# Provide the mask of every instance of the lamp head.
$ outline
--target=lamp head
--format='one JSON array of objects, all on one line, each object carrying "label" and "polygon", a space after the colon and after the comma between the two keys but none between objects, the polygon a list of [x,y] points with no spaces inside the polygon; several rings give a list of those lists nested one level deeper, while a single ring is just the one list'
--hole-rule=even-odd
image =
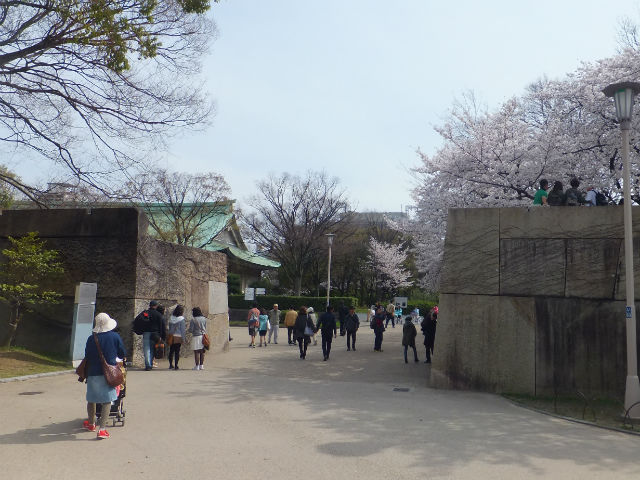
[{"label": "lamp head", "polygon": [[640,83],[636,82],[619,82],[621,83],[612,84],[603,89],[603,92],[606,96],[614,98],[617,119],[620,124],[629,123],[632,117],[634,98],[636,94],[640,92]]},{"label": "lamp head", "polygon": [[333,243],[333,240],[335,236],[335,234],[331,233],[327,234],[326,234],[329,247],[331,247]]}]

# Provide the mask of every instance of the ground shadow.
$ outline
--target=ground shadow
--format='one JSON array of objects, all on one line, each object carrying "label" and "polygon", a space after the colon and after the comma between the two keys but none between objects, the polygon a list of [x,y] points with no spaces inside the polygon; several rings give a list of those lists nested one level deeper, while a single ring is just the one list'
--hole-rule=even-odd
[{"label": "ground shadow", "polygon": [[26,444],[30,445],[37,444],[43,444],[61,441],[74,441],[95,440],[96,436],[95,432],[90,432],[82,427],[83,418],[78,418],[62,422],[58,422],[39,427],[23,429],[9,434],[0,434],[0,445],[5,445]]},{"label": "ground shadow", "polygon": [[[594,472],[607,472],[611,466],[637,472],[636,452],[640,446],[640,438],[570,423],[518,408],[498,396],[464,391],[439,390],[428,387],[433,378],[443,376],[425,364],[404,364],[399,348],[389,345],[384,354],[369,352],[363,342],[357,355],[345,352],[337,355],[334,363],[321,361],[318,351],[310,353],[307,360],[297,360],[297,349],[285,347],[269,355],[269,359],[231,368],[221,368],[216,378],[203,378],[186,391],[174,391],[169,394],[187,397],[198,395],[212,396],[232,406],[240,399],[298,403],[315,413],[304,419],[312,428],[329,429],[337,440],[318,445],[318,451],[336,457],[367,457],[393,446],[383,439],[402,439],[402,450],[411,454],[415,468],[447,470],[456,465],[465,465],[477,460],[498,465],[512,465],[526,469],[534,474],[544,474],[540,460],[560,460],[588,466]],[[409,392],[394,391],[393,386],[407,387]],[[344,398],[352,398],[355,389],[358,401],[345,402]],[[397,409],[388,408],[392,398]],[[247,355],[259,359],[254,350]]]}]

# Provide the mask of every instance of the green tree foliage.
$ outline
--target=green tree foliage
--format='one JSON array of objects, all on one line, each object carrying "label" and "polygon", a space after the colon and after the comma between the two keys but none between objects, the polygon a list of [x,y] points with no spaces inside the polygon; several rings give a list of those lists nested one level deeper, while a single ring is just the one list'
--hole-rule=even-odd
[{"label": "green tree foliage", "polygon": [[[137,169],[143,170],[145,157],[176,127],[193,126],[203,123],[213,109],[204,96],[198,79],[201,57],[213,37],[214,25],[205,13],[210,7],[210,0],[36,0],[26,1],[0,0],[0,153],[4,147],[24,151],[26,157],[40,156],[53,162],[69,176],[93,186],[99,187],[124,181]],[[38,198],[36,186],[20,184],[16,187],[34,200]]]},{"label": "green tree foliage", "polygon": [[43,286],[46,282],[64,271],[62,264],[59,259],[59,253],[55,250],[45,249],[45,242],[38,237],[37,232],[31,232],[20,238],[9,237],[11,248],[3,249],[2,253],[6,259],[6,263],[0,265],[0,300],[10,306],[9,330],[2,346],[10,347],[25,310],[31,305],[41,303],[57,303],[60,294]]}]

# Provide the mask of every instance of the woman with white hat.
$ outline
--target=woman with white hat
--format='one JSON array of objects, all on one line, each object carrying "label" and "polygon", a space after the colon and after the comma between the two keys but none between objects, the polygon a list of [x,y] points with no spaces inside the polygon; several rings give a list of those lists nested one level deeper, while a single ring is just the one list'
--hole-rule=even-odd
[{"label": "woman with white hat", "polygon": [[[105,427],[106,421],[109,415],[111,402],[117,399],[116,388],[108,385],[104,376],[100,357],[96,343],[96,337],[106,362],[111,365],[116,365],[116,358],[124,359],[126,355],[124,345],[120,336],[112,330],[117,326],[117,322],[105,313],[99,313],[95,318],[94,334],[87,339],[85,350],[85,358],[87,362],[87,391],[86,395],[88,420],[84,421],[84,428],[90,431],[98,430],[97,439],[104,439],[109,438],[109,434]],[[96,408],[100,403],[101,412],[98,429],[96,425]]]}]

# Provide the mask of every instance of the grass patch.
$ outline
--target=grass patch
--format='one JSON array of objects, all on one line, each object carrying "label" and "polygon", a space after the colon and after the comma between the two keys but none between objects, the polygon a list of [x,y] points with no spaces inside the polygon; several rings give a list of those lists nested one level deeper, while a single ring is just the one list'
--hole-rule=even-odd
[{"label": "grass patch", "polygon": [[553,397],[554,396],[535,396],[515,394],[503,394],[503,397],[523,406],[566,417],[591,423],[602,426],[640,431],[640,427],[636,424],[632,429],[628,421],[626,426],[622,418],[624,414],[624,406],[622,401],[612,398],[600,398],[582,397],[578,394]]},{"label": "grass patch", "polygon": [[0,378],[7,378],[42,373],[72,369],[71,362],[61,355],[36,353],[20,347],[12,347],[8,348],[0,348]]}]

